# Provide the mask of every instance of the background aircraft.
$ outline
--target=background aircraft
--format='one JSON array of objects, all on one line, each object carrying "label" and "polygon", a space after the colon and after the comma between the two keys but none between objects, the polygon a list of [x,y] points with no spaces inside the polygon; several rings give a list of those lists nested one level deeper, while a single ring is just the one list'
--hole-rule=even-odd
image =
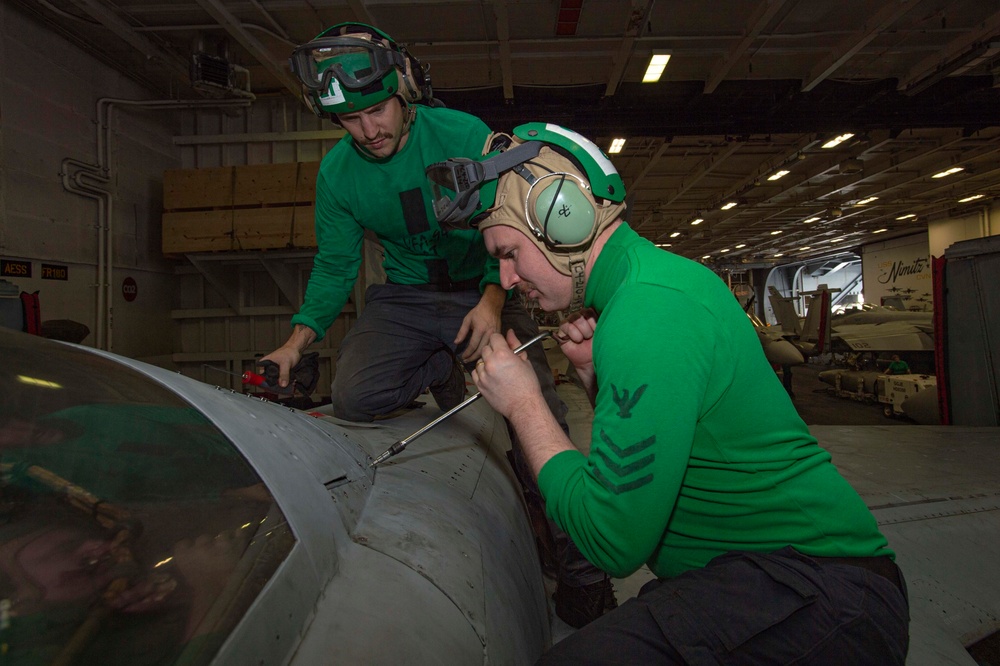
[{"label": "background aircraft", "polygon": [[774,287],[770,287],[769,296],[772,307],[783,331],[795,337],[799,345],[813,345],[817,353],[838,349],[859,352],[934,352],[934,332],[932,312],[899,311],[877,306],[865,306],[859,311],[849,311],[835,316],[830,310],[830,290],[820,284],[820,289],[810,293],[811,297],[805,319],[800,320],[795,312],[793,299],[781,296]]}]

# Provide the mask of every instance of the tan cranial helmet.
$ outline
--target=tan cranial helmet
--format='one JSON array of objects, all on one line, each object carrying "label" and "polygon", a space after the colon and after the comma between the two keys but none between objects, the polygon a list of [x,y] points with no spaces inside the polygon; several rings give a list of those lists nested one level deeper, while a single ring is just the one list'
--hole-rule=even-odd
[{"label": "tan cranial helmet", "polygon": [[558,271],[573,278],[575,295],[570,310],[582,308],[585,264],[591,254],[595,238],[623,215],[625,208],[625,189],[622,179],[611,162],[595,144],[576,132],[554,124],[534,122],[515,127],[513,135],[493,134],[486,143],[483,156],[478,159],[457,157],[427,166],[425,172],[432,195],[436,219],[443,229],[480,228],[505,225],[525,233]]},{"label": "tan cranial helmet", "polygon": [[480,230],[499,225],[509,226],[525,233],[542,252],[553,266],[565,275],[572,275],[571,262],[578,257],[584,261],[588,259],[594,238],[622,215],[625,209],[625,203],[595,198],[585,174],[567,157],[547,146],[542,148],[538,156],[521,165],[519,169],[506,172],[499,179],[494,206],[477,226]]},{"label": "tan cranial helmet", "polygon": [[480,230],[499,225],[512,227],[526,234],[555,269],[574,279],[574,293],[570,311],[583,308],[584,268],[591,255],[595,238],[625,213],[624,186],[611,163],[596,146],[583,137],[559,127],[563,140],[569,133],[575,145],[572,151],[554,142],[543,146],[538,155],[503,173],[499,178],[494,205],[478,226]]}]

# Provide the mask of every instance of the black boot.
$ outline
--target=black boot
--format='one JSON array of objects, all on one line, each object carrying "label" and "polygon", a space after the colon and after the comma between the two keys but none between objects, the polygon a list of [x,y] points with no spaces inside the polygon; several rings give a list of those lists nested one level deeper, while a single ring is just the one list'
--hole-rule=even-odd
[{"label": "black boot", "polygon": [[560,580],[553,596],[557,616],[566,623],[578,629],[595,620],[618,606],[610,576],[605,576],[602,581],[578,587],[574,587]]}]

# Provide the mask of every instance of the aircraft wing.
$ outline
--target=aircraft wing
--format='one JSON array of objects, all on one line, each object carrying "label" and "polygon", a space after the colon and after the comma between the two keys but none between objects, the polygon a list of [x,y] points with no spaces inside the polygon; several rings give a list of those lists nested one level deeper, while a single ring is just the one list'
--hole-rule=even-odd
[{"label": "aircraft wing", "polygon": [[1000,491],[1000,484],[994,472],[1000,465],[999,428],[928,426],[875,426],[861,427],[811,426],[810,431],[832,455],[834,464],[865,500],[890,544],[907,582],[911,613],[909,666],[975,666],[976,643],[1000,630]]},{"label": "aircraft wing", "polygon": [[887,322],[876,324],[855,324],[834,326],[832,330],[832,339],[841,341],[854,351],[933,351],[934,347],[931,327],[931,335],[926,331],[926,327],[907,322]]}]

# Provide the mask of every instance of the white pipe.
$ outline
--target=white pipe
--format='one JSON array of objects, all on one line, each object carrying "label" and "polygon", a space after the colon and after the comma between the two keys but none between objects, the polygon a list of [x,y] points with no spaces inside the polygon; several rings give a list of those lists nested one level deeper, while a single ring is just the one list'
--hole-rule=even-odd
[{"label": "white pipe", "polygon": [[[95,340],[95,346],[99,349],[104,349],[104,329],[102,320],[104,311],[104,292],[101,281],[104,275],[105,256],[102,224],[106,202],[110,200],[110,191],[82,183],[79,178],[83,173],[102,181],[103,177],[96,173],[96,166],[66,157],[62,163],[63,167],[62,176],[64,190],[98,201],[97,243],[98,247],[98,261],[96,281]],[[71,179],[68,169],[71,165],[81,169],[74,173]]]},{"label": "white pipe", "polygon": [[[152,110],[177,110],[205,108],[249,107],[251,102],[247,99],[231,100],[175,100],[171,99],[149,100],[134,100],[114,98],[100,98],[97,102],[96,110],[98,126],[97,131],[97,167],[100,171],[100,175],[90,174],[106,183],[111,183],[111,141],[112,137],[111,120],[114,105],[129,106]],[[100,212],[104,219],[98,222],[103,235],[103,243],[100,239],[99,257],[104,254],[103,272],[99,266],[99,273],[102,281],[99,292],[103,286],[103,293],[98,297],[102,305],[98,328],[103,328],[106,332],[104,349],[113,350],[113,322],[114,222],[112,193],[109,189],[106,193],[106,204]]]}]

